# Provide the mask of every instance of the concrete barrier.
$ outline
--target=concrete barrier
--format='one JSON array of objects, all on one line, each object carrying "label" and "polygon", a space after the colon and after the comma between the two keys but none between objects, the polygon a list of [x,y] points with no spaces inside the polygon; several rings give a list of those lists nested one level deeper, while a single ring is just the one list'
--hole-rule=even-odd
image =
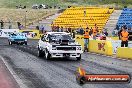
[{"label": "concrete barrier", "polygon": [[125,58],[132,59],[132,48],[120,47],[121,48],[117,48],[117,52],[116,57]]},{"label": "concrete barrier", "polygon": [[111,38],[113,40],[119,40],[119,37],[108,37]]},{"label": "concrete barrier", "polygon": [[89,52],[100,53],[98,54],[112,55],[113,54],[113,50],[112,45],[110,41],[98,40],[90,40],[89,43]]}]

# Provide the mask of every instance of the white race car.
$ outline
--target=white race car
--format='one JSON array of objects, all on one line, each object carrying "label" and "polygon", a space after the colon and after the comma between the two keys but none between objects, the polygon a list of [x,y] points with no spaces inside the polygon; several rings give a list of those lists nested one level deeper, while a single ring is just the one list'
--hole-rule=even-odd
[{"label": "white race car", "polygon": [[38,55],[39,57],[43,57],[43,55],[46,59],[55,58],[61,58],[66,57],[73,58],[77,58],[77,60],[81,60],[81,54],[83,53],[81,45],[76,42],[75,42],[74,38],[73,40],[69,33],[63,32],[48,32],[42,36],[38,43]]}]

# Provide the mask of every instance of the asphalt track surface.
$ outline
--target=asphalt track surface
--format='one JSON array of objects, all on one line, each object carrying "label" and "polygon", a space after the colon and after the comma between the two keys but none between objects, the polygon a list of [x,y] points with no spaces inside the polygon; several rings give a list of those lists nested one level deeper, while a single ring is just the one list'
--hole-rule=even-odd
[{"label": "asphalt track surface", "polygon": [[38,58],[37,55],[37,44],[38,40],[30,40],[29,39],[27,47],[26,45],[8,45],[8,43],[7,39],[3,38],[0,38],[0,54],[10,66],[16,73],[17,75],[28,88],[132,88],[132,82],[131,82],[128,84],[86,84],[82,86],[81,86],[76,82],[76,78],[75,74],[77,69],[80,65],[86,70],[88,74],[130,74],[132,77],[132,61],[130,60],[125,60],[119,59],[103,56],[85,53],[82,54],[82,59],[81,61],[77,61],[74,59],[59,59],[46,60],[43,58]]}]

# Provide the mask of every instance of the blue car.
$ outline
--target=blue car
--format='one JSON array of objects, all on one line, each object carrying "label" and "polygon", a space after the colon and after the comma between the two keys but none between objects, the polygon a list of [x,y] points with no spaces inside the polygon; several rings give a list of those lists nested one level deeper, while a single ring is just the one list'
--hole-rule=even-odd
[{"label": "blue car", "polygon": [[27,37],[22,33],[13,33],[11,34],[10,34],[8,39],[9,45],[15,44],[19,44],[23,45],[23,44],[27,45]]}]

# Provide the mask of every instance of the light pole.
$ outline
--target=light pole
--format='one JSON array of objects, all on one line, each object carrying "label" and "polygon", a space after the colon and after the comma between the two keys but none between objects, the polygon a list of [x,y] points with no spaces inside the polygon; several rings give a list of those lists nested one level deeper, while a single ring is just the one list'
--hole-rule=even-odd
[{"label": "light pole", "polygon": [[86,7],[84,7],[84,22],[86,25]]},{"label": "light pole", "polygon": [[26,30],[26,26],[27,18],[26,20],[27,16],[27,11],[25,11],[25,28]]}]

